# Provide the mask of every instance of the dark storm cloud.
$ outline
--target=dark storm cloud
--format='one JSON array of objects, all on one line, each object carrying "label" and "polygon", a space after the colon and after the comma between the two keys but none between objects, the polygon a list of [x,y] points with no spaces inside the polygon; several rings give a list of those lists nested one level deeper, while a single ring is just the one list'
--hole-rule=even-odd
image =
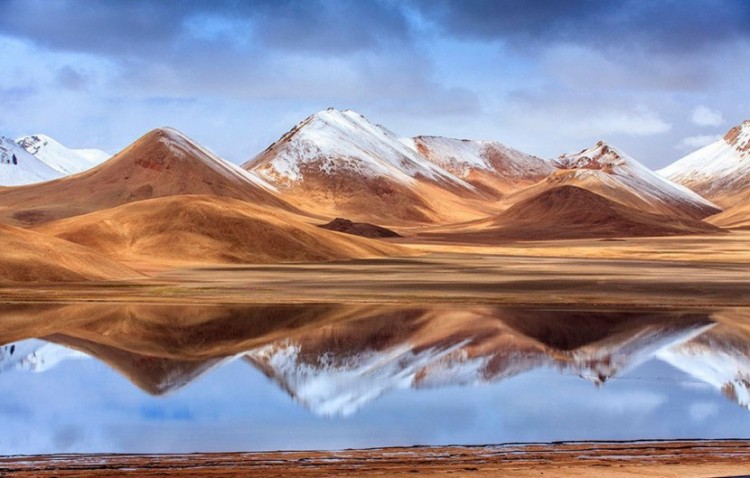
[{"label": "dark storm cloud", "polygon": [[204,1],[170,1],[158,2],[143,0],[121,1],[91,0],[84,2],[65,0],[52,2],[41,0],[3,0],[0,4],[0,32],[28,39],[51,49],[118,55],[155,56],[179,48],[188,22],[207,18],[218,23],[225,22],[240,26],[230,32],[235,39],[246,39],[245,45],[277,49],[336,54],[377,48],[409,39],[409,26],[403,11],[389,3],[378,1],[276,0],[246,2],[226,0]]},{"label": "dark storm cloud", "polygon": [[564,41],[597,47],[627,48],[635,46],[652,51],[687,52],[723,41],[750,37],[750,2],[742,0],[672,0],[662,1],[640,0],[608,1],[600,0],[505,0],[501,1],[483,0],[413,0],[412,5],[426,18],[436,23],[445,34],[481,40],[504,40],[516,46],[534,48],[549,42]]}]

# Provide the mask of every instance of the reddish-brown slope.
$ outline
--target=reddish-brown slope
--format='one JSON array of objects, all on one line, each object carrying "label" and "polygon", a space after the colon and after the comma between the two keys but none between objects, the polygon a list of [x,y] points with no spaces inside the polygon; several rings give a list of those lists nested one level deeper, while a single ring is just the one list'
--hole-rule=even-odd
[{"label": "reddish-brown slope", "polygon": [[3,215],[7,221],[22,224],[35,224],[91,212],[145,199],[186,194],[204,194],[241,199],[255,203],[283,208],[292,209],[283,199],[265,187],[252,175],[218,158],[175,130],[165,128],[153,130],[100,166],[76,175],[49,182],[0,190],[0,219]]},{"label": "reddish-brown slope", "polygon": [[208,196],[172,196],[126,204],[118,207],[49,223],[38,227],[45,233],[87,246],[122,260],[174,263],[254,263],[324,261],[406,254],[406,250],[401,247],[363,238],[327,231],[304,222],[296,215],[234,199]]},{"label": "reddish-brown slope", "polygon": [[587,190],[574,186],[560,186],[543,191],[539,194],[522,200],[483,224],[483,229],[466,232],[457,231],[440,234],[439,238],[470,242],[491,242],[504,239],[523,240],[539,240],[676,235],[721,232],[719,228],[704,222],[679,216],[656,215],[626,206]]}]

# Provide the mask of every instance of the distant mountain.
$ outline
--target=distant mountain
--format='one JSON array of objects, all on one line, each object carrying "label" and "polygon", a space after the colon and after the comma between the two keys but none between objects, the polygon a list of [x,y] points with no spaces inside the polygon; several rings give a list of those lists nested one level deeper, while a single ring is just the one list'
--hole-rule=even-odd
[{"label": "distant mountain", "polygon": [[[659,213],[646,212],[656,210],[626,189],[622,184],[615,181],[608,183],[608,177],[596,171],[592,181],[585,181],[592,175],[587,171],[576,171],[574,178],[585,179],[579,182],[567,181],[558,186],[559,175],[552,175],[546,180],[508,197],[513,200],[508,208],[485,219],[463,224],[447,225],[438,230],[418,232],[418,236],[428,240],[438,240],[459,243],[496,244],[502,241],[524,240],[529,241],[632,237],[645,237],[721,233],[722,229],[706,222],[673,212]],[[608,186],[604,194],[599,194],[603,186]]]},{"label": "distant mountain", "polygon": [[245,169],[256,173],[280,189],[286,197],[328,216],[346,217],[356,221],[379,223],[384,225],[445,222],[486,216],[487,202],[486,192],[471,183],[477,179],[468,171],[465,179],[441,166],[435,154],[431,160],[422,154],[414,140],[403,139],[384,127],[372,123],[363,116],[350,110],[329,109],[309,116],[261,153],[243,165]]},{"label": "distant mountain", "polygon": [[253,174],[221,159],[177,131],[168,127],[151,131],[106,162],[87,171],[29,188],[10,188],[0,191],[0,201],[5,207],[2,212],[10,221],[23,224],[34,224],[87,213],[145,199],[186,194],[203,194],[241,199],[257,204],[293,210],[291,206],[276,193],[273,187]]},{"label": "distant mountain", "polygon": [[574,154],[561,155],[555,162],[563,172],[557,182],[575,185],[575,181],[599,182],[600,186],[595,187],[594,191],[622,203],[625,194],[638,199],[641,204],[624,204],[643,209],[649,212],[666,213],[670,211],[679,213],[696,219],[700,219],[721,212],[721,208],[682,185],[677,184],[655,173],[622,151],[600,140],[596,145]]},{"label": "distant mountain", "polygon": [[42,134],[38,134],[17,138],[16,142],[20,145],[28,152],[36,157],[43,162],[63,175],[69,175],[84,171],[109,159],[110,155],[103,151],[95,149],[69,149],[50,137]]},{"label": "distant mountain", "polygon": [[471,241],[483,239],[487,242],[502,239],[539,240],[649,236],[683,235],[719,232],[718,228],[702,221],[681,216],[669,216],[651,213],[619,203],[591,191],[577,186],[564,185],[546,189],[536,195],[523,199],[485,223],[480,231],[459,236],[464,240]]},{"label": "distant mountain", "polygon": [[412,147],[421,155],[442,168],[460,178],[465,180],[480,190],[489,191],[500,196],[536,182],[555,171],[555,166],[548,161],[516,150],[496,141],[482,141],[429,136],[418,136],[402,140]]},{"label": "distant mountain", "polygon": [[733,127],[720,139],[682,158],[658,172],[662,176],[690,188],[703,196],[715,201],[723,207],[728,208],[744,203],[750,194],[750,119],[738,125]]},{"label": "distant mountain", "polygon": [[5,137],[0,137],[0,186],[18,186],[46,181],[60,177],[62,174],[49,166],[28,152],[13,140]]}]

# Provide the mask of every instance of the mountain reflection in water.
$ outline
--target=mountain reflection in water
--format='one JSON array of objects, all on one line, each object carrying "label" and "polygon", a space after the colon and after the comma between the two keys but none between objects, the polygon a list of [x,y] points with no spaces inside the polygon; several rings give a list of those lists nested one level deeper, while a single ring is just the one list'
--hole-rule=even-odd
[{"label": "mountain reflection in water", "polygon": [[737,311],[706,313],[671,311],[582,311],[475,306],[455,307],[396,307],[331,305],[193,306],[88,304],[38,308],[19,306],[3,309],[3,336],[14,340],[0,348],[0,369],[48,371],[63,360],[88,356],[101,360],[149,394],[158,395],[173,392],[227,362],[240,359],[262,371],[299,403],[319,415],[348,415],[393,389],[466,386],[499,381],[543,367],[585,378],[598,386],[651,359],[660,360],[719,390],[745,408],[750,407],[750,316]]}]

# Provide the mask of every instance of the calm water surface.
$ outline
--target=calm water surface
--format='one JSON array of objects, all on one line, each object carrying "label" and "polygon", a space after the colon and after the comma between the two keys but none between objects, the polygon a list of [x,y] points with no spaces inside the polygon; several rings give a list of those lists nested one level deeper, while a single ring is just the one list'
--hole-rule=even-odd
[{"label": "calm water surface", "polygon": [[283,306],[233,307],[122,306],[94,305],[35,308],[17,306],[0,309],[1,336],[9,338],[0,349],[0,454],[83,452],[171,452],[341,448],[423,444],[483,444],[526,441],[750,437],[750,326],[749,311],[574,311],[476,306],[448,307]]}]

